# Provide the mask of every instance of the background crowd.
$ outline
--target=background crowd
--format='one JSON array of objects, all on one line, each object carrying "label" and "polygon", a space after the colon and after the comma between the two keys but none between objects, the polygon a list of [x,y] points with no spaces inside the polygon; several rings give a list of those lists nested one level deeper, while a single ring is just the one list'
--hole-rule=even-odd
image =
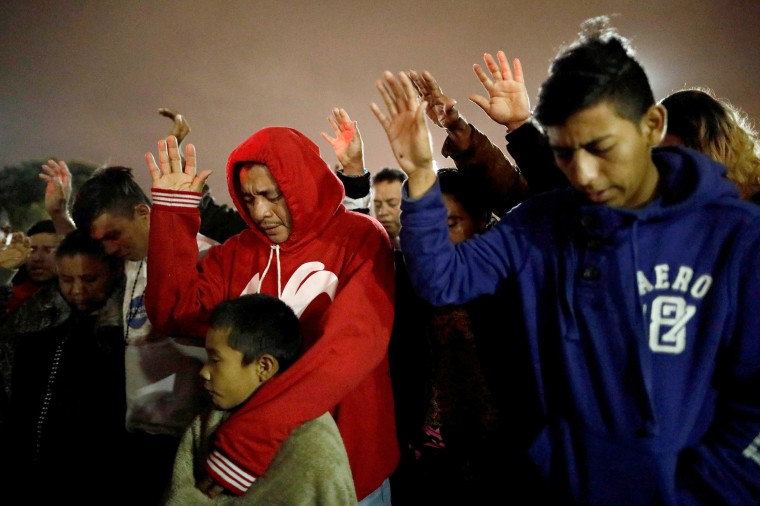
[{"label": "background crowd", "polygon": [[[371,104],[395,158],[369,171],[360,127],[343,107],[331,108],[324,138],[340,164],[330,168],[314,142],[290,127],[263,127],[231,151],[225,173],[232,207],[216,202],[193,143],[187,118],[173,110],[158,111],[172,120],[172,130],[145,159],[152,186],[146,194],[129,167],[103,166],[75,189],[68,164],[51,158],[39,171],[47,217],[24,230],[4,222],[0,267],[2,326],[0,333],[0,443],[8,450],[1,471],[14,480],[31,476],[47,485],[40,491],[13,490],[8,494],[97,503],[113,495],[133,504],[277,503],[290,504],[394,504],[481,503],[500,496],[506,503],[526,493],[540,504],[756,504],[760,495],[760,321],[752,306],[760,292],[760,145],[750,117],[708,88],[688,88],[657,99],[631,45],[602,17],[584,21],[576,41],[560,50],[532,108],[520,59],[487,52],[472,74],[483,94],[469,97],[504,133],[491,139],[467,119],[437,77],[422,69],[378,74],[379,105]],[[433,149],[452,163],[437,168]],[[440,129],[446,140],[434,147],[432,132]]]}]

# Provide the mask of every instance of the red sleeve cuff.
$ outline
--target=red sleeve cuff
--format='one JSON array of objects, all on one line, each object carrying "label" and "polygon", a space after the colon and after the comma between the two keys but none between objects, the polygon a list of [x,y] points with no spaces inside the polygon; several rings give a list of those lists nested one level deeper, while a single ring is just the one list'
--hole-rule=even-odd
[{"label": "red sleeve cuff", "polygon": [[205,466],[206,471],[212,478],[229,492],[238,496],[243,495],[254,482],[257,478],[235,465],[232,461],[217,450],[213,450],[209,455],[206,461]]},{"label": "red sleeve cuff", "polygon": [[199,207],[203,195],[202,193],[196,192],[156,189],[151,189],[153,204],[170,207],[190,208],[194,209]]}]

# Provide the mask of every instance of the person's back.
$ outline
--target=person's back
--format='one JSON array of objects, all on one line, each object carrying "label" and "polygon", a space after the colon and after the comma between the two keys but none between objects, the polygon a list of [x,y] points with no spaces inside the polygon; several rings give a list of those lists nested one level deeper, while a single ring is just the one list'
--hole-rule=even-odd
[{"label": "person's back", "polygon": [[[513,281],[519,290],[523,319],[515,330],[529,343],[544,420],[528,453],[540,468],[555,502],[575,504],[756,504],[760,494],[760,470],[756,437],[760,429],[760,407],[756,393],[760,376],[760,315],[752,308],[760,293],[760,212],[737,198],[737,191],[706,156],[679,148],[654,148],[665,133],[665,111],[654,100],[644,71],[629,52],[626,41],[610,30],[596,29],[592,20],[580,40],[557,57],[540,93],[536,116],[545,128],[556,162],[574,188],[546,193],[523,202],[489,232],[452,248],[446,239],[444,226],[431,225],[431,217],[442,212],[442,203],[427,152],[418,139],[393,139],[395,154],[416,153],[404,162],[410,180],[402,207],[402,239],[415,287],[435,305],[461,303]],[[389,118],[373,107],[387,132],[413,120],[394,111]],[[387,103],[401,104],[398,89],[409,89],[403,76],[383,90]]]},{"label": "person's back", "polygon": [[215,488],[205,477],[205,467],[210,456],[214,465],[225,466],[223,458],[214,452],[211,442],[218,426],[226,420],[231,412],[248,402],[265,383],[284,373],[300,353],[302,338],[297,317],[284,302],[266,295],[250,294],[220,303],[212,313],[206,343],[209,360],[201,372],[216,409],[203,414],[196,418],[185,434],[178,450],[172,482],[165,502],[170,505],[201,504],[320,504],[341,505],[356,504],[356,495],[346,452],[337,427],[330,414],[326,413],[297,427],[285,441],[266,472],[241,497],[221,493],[221,487]]}]

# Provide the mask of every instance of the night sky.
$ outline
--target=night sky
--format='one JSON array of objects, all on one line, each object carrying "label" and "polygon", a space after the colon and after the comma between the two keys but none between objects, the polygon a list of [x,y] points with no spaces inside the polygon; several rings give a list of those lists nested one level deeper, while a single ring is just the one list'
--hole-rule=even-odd
[{"label": "night sky", "polygon": [[[612,24],[633,41],[658,99],[684,86],[705,86],[745,110],[756,122],[760,116],[760,28],[760,1],[543,1],[332,1],[310,2],[266,1],[27,1],[3,0],[0,19],[0,166],[47,157],[133,167],[143,188],[150,189],[144,157],[170,129],[171,122],[157,113],[159,107],[171,107],[186,115],[192,130],[186,141],[196,144],[201,167],[215,169],[209,183],[218,201],[229,202],[223,171],[229,152],[256,130],[273,124],[297,128],[316,142],[330,166],[336,162],[332,149],[318,134],[330,130],[326,119],[333,107],[344,107],[358,123],[364,139],[367,165],[372,172],[395,163],[384,133],[369,109],[371,101],[382,103],[374,84],[384,70],[430,70],[447,94],[458,100],[462,113],[502,148],[504,132],[466,97],[484,91],[471,68],[486,53],[504,49],[509,58],[521,57],[532,102],[552,57],[562,44],[572,42],[583,19],[603,14],[614,15]],[[433,126],[436,152],[445,134]],[[438,154],[439,166],[453,165]]]}]

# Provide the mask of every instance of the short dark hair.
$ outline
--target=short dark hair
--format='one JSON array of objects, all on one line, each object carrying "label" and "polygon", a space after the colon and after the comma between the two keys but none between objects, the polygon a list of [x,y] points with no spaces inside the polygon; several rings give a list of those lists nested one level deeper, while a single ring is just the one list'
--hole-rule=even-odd
[{"label": "short dark hair", "polygon": [[407,178],[407,174],[400,169],[391,167],[385,167],[373,175],[372,180],[373,185],[379,182],[387,182],[398,181],[403,184]]},{"label": "short dark hair", "polygon": [[560,125],[577,112],[603,102],[609,102],[621,118],[627,119],[638,125],[642,117],[655,102],[647,75],[637,60],[628,40],[621,36],[609,26],[609,18],[604,16],[586,20],[581,26],[581,31],[577,40],[558,54],[551,63],[548,77],[539,89],[538,104],[534,112],[536,118],[543,126]]},{"label": "short dark hair", "polygon": [[82,186],[77,193],[72,208],[72,216],[77,227],[89,231],[93,221],[106,212],[131,219],[133,218],[135,206],[142,204],[151,205],[150,201],[142,189],[135,180],[132,173],[132,169],[120,166],[113,166],[98,169],[93,174]]},{"label": "short dark hair", "polygon": [[477,233],[482,233],[487,227],[491,220],[491,210],[485,203],[484,196],[480,187],[476,181],[465,172],[460,171],[454,167],[446,167],[438,170],[437,175],[441,192],[453,196],[463,207],[473,220]]},{"label": "short dark hair", "polygon": [[43,233],[56,234],[54,223],[52,220],[42,220],[35,223],[27,230],[26,235],[30,237],[38,234]]},{"label": "short dark hair", "polygon": [[234,299],[223,301],[215,307],[210,316],[210,328],[229,329],[228,346],[243,353],[243,365],[249,364],[265,352],[273,356],[279,361],[279,370],[283,371],[293,363],[299,354],[303,340],[298,319],[291,308],[278,298],[263,294],[247,294]]},{"label": "short dark hair", "polygon": [[119,271],[123,266],[123,260],[111,255],[107,254],[101,242],[91,238],[88,232],[82,229],[77,229],[68,233],[57,247],[55,254],[56,259],[80,255],[84,255],[106,263],[110,271],[115,272]]}]

